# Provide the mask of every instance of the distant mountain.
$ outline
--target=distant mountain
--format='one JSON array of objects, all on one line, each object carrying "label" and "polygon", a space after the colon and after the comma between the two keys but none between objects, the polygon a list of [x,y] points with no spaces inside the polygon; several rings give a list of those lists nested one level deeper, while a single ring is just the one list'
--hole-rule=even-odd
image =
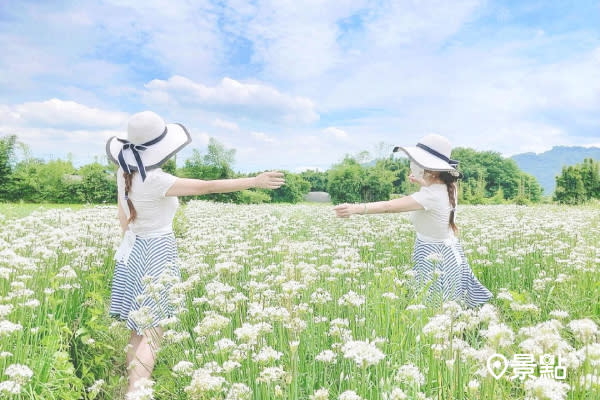
[{"label": "distant mountain", "polygon": [[591,158],[596,160],[600,160],[600,148],[596,147],[560,146],[554,146],[551,150],[538,154],[532,152],[515,155],[511,157],[517,164],[521,170],[534,176],[539,182],[544,189],[544,195],[549,195],[553,193],[555,188],[555,177],[562,171],[562,167],[575,164],[582,163],[585,158]]}]

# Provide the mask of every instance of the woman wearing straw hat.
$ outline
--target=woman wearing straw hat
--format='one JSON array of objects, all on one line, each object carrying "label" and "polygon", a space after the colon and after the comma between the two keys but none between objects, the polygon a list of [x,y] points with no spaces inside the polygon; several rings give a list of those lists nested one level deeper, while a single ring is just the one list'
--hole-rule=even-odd
[{"label": "woman wearing straw hat", "polygon": [[342,204],[334,207],[337,217],[347,217],[353,214],[368,214],[412,211],[411,219],[416,231],[416,241],[413,255],[415,278],[418,289],[428,285],[428,301],[437,300],[446,301],[455,300],[469,307],[475,307],[488,301],[492,296],[491,292],[480,283],[473,273],[466,259],[461,245],[456,236],[458,229],[455,220],[457,201],[457,188],[456,183],[460,175],[456,169],[458,161],[450,159],[451,147],[450,143],[445,137],[431,134],[423,137],[416,146],[396,147],[393,152],[401,150],[409,157],[411,170],[410,181],[421,186],[419,191],[411,195],[387,201],[358,204]]},{"label": "woman wearing straw hat", "polygon": [[117,174],[119,220],[124,234],[121,245],[115,254],[116,264],[113,278],[110,308],[110,315],[126,322],[131,334],[127,356],[127,363],[129,370],[129,394],[135,390],[135,383],[142,378],[149,378],[154,367],[155,355],[162,332],[160,325],[161,320],[174,316],[179,305],[169,290],[181,278],[176,261],[177,252],[175,239],[172,228],[172,221],[179,203],[177,196],[232,192],[254,187],[270,189],[277,189],[284,183],[283,174],[279,172],[266,172],[251,178],[229,179],[208,181],[178,178],[163,171],[160,167],[173,155],[191,142],[190,134],[182,124],[166,124],[161,117],[149,110],[132,116],[128,123],[127,139],[111,137],[106,144],[107,156],[119,166]]}]

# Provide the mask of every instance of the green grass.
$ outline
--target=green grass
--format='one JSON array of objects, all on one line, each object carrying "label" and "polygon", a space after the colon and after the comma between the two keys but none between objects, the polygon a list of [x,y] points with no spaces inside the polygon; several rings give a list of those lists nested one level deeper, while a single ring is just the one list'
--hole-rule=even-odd
[{"label": "green grass", "polygon": [[1,215],[8,219],[23,218],[35,211],[40,211],[40,212],[52,209],[65,209],[78,210],[86,207],[90,207],[90,205],[78,204],[67,204],[45,203],[0,203],[0,215]]}]

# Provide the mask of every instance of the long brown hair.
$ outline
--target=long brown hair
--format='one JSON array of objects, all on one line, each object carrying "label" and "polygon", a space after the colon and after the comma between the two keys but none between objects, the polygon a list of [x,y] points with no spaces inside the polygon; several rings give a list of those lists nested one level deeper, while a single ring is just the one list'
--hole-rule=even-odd
[{"label": "long brown hair", "polygon": [[454,176],[448,171],[439,172],[439,177],[446,185],[450,203],[452,207],[449,218],[449,225],[452,229],[455,235],[458,234],[458,228],[455,222],[455,214],[457,198],[457,182],[460,176]]},{"label": "long brown hair", "polygon": [[136,219],[137,213],[131,200],[131,199],[128,198],[128,194],[131,189],[133,175],[136,171],[130,172],[132,173],[123,172],[123,176],[125,181],[125,196],[129,210],[130,214],[130,216],[127,222],[130,223]]}]

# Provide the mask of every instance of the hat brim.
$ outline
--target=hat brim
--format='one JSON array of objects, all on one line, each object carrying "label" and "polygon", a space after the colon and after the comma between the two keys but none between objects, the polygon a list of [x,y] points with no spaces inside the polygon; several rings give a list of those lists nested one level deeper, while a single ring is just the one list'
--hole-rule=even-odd
[{"label": "hat brim", "polygon": [[457,170],[447,162],[437,157],[418,147],[412,146],[396,146],[393,151],[396,152],[401,151],[405,153],[409,158],[421,167],[426,170],[435,171],[450,171]]},{"label": "hat brim", "polygon": [[[139,152],[146,170],[158,168],[168,160],[169,158],[191,142],[191,137],[188,131],[183,125],[176,123],[166,124],[167,134],[157,143],[149,147],[145,150]],[[106,152],[109,159],[113,162],[118,165],[118,156],[123,147],[123,143],[117,140],[116,135],[108,139],[106,146]],[[131,151],[126,151],[123,156],[125,161],[133,172],[138,170],[137,163]]]}]

